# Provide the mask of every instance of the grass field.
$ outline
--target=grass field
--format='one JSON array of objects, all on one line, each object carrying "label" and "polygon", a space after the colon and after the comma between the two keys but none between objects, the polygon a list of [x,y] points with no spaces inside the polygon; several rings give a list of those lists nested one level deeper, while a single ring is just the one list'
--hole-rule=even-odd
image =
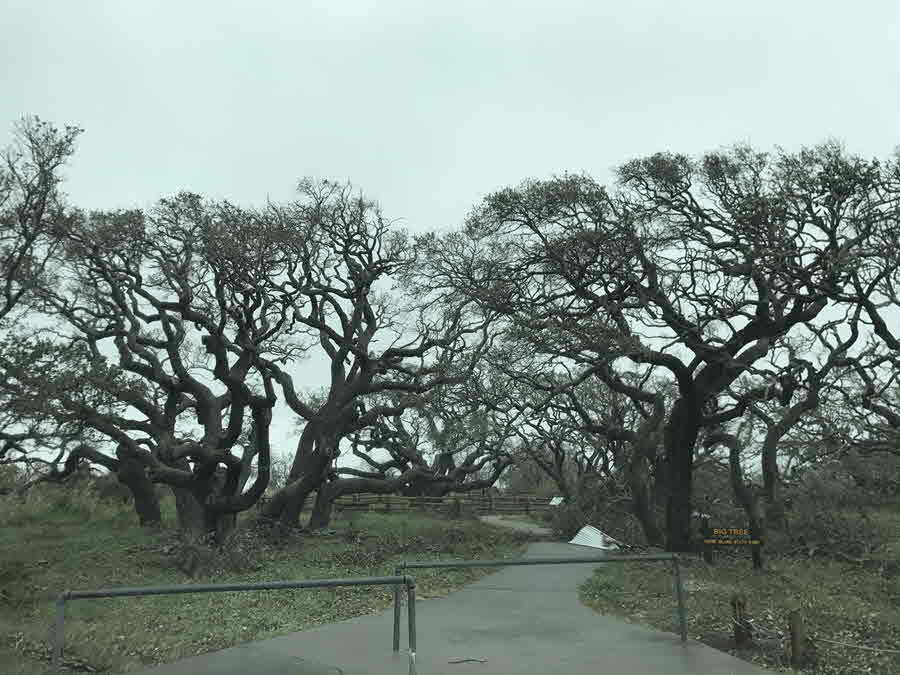
[{"label": "grass field", "polygon": [[[775,557],[767,560],[766,571],[754,573],[748,556],[718,555],[712,566],[692,557],[682,567],[688,617],[688,636],[777,672],[795,672],[788,667],[780,633],[786,632],[788,611],[799,607],[804,615],[817,652],[816,662],[799,671],[817,675],[870,673],[876,675],[895,675],[900,669],[900,639],[900,511],[883,510],[876,515],[888,531],[894,533],[887,549],[878,555],[879,562],[866,566],[821,558]],[[659,562],[601,567],[582,589],[582,601],[602,613],[615,615],[634,622],[677,633],[671,573],[661,573]],[[734,593],[746,594],[748,614],[758,629],[754,647],[744,650],[733,649],[731,598]]]},{"label": "grass field", "polygon": [[[173,530],[143,531],[136,526],[131,506],[99,504],[84,495],[69,496],[50,487],[22,505],[9,498],[0,505],[0,672],[9,675],[45,674],[49,653],[48,632],[53,616],[53,602],[59,591],[124,586],[326,578],[391,575],[398,561],[456,557],[491,558],[518,555],[528,539],[472,520],[452,520],[416,514],[388,515],[369,513],[336,517],[333,527],[339,534],[322,537],[291,536],[286,542],[245,527],[227,554],[208,555],[193,579],[179,569],[180,548]],[[68,605],[66,625],[66,660],[73,672],[124,672],[385,609],[391,605],[391,590],[385,587],[265,591],[131,598],[79,600]],[[487,574],[492,570],[417,570],[417,595],[431,598]],[[173,504],[164,500],[166,522],[174,522]],[[389,629],[386,624],[385,649],[389,649]]]}]

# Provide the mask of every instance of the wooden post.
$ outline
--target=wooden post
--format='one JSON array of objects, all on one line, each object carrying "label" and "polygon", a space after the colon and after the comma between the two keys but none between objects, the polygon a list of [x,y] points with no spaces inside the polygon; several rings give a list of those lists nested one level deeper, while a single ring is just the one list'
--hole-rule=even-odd
[{"label": "wooden post", "polygon": [[749,625],[746,607],[747,603],[747,599],[745,595],[741,594],[734,594],[731,599],[731,603],[733,616],[733,630],[736,648],[745,648],[750,646],[752,642],[752,632]]},{"label": "wooden post", "polygon": [[789,617],[790,652],[790,661],[792,666],[800,666],[804,664],[806,660],[806,640],[807,642],[806,630],[801,613],[798,608],[790,612]]},{"label": "wooden post", "polygon": [[[756,570],[763,570],[762,543],[758,545],[750,545],[753,569]],[[758,538],[759,533],[756,528],[750,528],[750,536],[752,540]]]},{"label": "wooden post", "polygon": [[[701,518],[702,528],[702,535],[704,539],[708,538],[712,536],[712,529],[710,525],[710,516],[704,516]],[[702,543],[703,558],[706,563],[711,564],[714,562],[712,546]]]}]

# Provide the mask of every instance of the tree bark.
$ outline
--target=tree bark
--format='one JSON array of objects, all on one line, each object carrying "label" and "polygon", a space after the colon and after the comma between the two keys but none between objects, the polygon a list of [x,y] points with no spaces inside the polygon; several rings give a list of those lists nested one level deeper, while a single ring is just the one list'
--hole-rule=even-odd
[{"label": "tree bark", "polygon": [[665,430],[666,473],[668,481],[666,513],[666,551],[690,553],[692,547],[691,518],[692,480],[693,458],[702,417],[702,406],[692,399],[680,398],[675,402]]},{"label": "tree bark", "polygon": [[263,517],[273,520],[277,520],[285,527],[296,527],[299,523],[299,517],[308,496],[324,482],[326,472],[331,459],[326,453],[317,450],[305,458],[305,463],[301,465],[304,469],[300,477],[294,480],[277,493],[263,510]]},{"label": "tree bark", "polygon": [[[786,515],[783,501],[780,492],[781,477],[777,462],[778,442],[789,427],[788,423],[793,420],[784,420],[768,430],[763,443],[761,458],[761,464],[763,483],[763,494],[765,501],[766,524],[771,527],[780,528],[785,526]],[[791,417],[797,418],[797,414]]]},{"label": "tree bark", "polygon": [[321,529],[327,527],[330,523],[333,511],[333,506],[335,498],[327,483],[323,483],[318,489],[313,509],[307,526],[311,530]]},{"label": "tree bark", "polygon": [[176,510],[179,527],[184,536],[193,541],[210,538],[218,545],[223,544],[232,534],[236,526],[236,514],[224,512],[214,508],[208,502],[208,497],[221,494],[223,485],[223,472],[217,472],[205,489],[172,488],[176,501]]},{"label": "tree bark", "polygon": [[243,448],[241,464],[241,471],[239,475],[236,493],[238,495],[242,494],[251,475],[251,464],[253,456],[259,453],[257,449],[251,445],[247,447]]},{"label": "tree bark", "polygon": [[262,513],[263,517],[272,520],[277,520],[286,528],[299,526],[299,516],[310,493],[318,489],[325,478],[327,468],[331,462],[330,451],[332,447],[330,435],[323,433],[324,425],[321,421],[310,421],[305,426],[301,435],[288,478],[288,484],[277,493],[266,505]]},{"label": "tree bark", "polygon": [[650,495],[647,476],[630,477],[629,481],[632,494],[632,509],[642,528],[648,545],[653,546],[659,546],[663,543],[664,537],[658,525]]},{"label": "tree bark", "polygon": [[[751,536],[755,538],[762,538],[764,534],[763,525],[759,516],[758,504],[755,496],[744,481],[740,460],[740,447],[736,440],[730,446],[729,460],[731,481],[735,495],[747,515]],[[760,570],[763,566],[761,550],[761,546],[751,546],[753,565],[754,569]]]},{"label": "tree bark", "polygon": [[148,477],[143,465],[135,459],[119,452],[117,477],[120,482],[128,487],[132,495],[134,507],[141,526],[157,527],[161,525],[162,519],[158,495],[153,484]]}]

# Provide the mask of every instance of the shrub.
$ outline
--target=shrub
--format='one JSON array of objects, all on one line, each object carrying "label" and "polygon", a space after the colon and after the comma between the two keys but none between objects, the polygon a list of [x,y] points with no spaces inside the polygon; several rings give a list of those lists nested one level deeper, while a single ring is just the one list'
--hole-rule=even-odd
[{"label": "shrub", "polygon": [[788,540],[779,548],[800,547],[811,556],[816,554],[839,558],[848,557],[856,558],[868,556],[883,549],[887,542],[887,533],[862,510],[855,512],[841,511],[810,502],[803,502],[794,508],[789,518],[789,527]]},{"label": "shrub", "polygon": [[900,456],[887,453],[865,455],[852,451],[841,459],[840,470],[845,473],[854,481],[857,500],[871,506],[878,506],[888,504],[897,504],[900,497]]},{"label": "shrub", "polygon": [[630,498],[620,493],[611,495],[607,490],[597,489],[583,492],[571,504],[563,504],[550,510],[548,516],[549,524],[555,535],[567,540],[572,538],[584,525],[592,525],[614,538],[630,545],[641,546],[646,544],[646,538],[640,523],[632,512]]},{"label": "shrub", "polygon": [[868,556],[881,550],[888,542],[888,533],[869,516],[867,508],[871,498],[848,473],[830,465],[807,473],[799,484],[786,491],[785,495],[790,505],[787,515],[787,531],[781,541],[777,537],[771,542],[779,550],[790,551],[800,548],[810,555],[825,555],[839,558],[848,557],[856,558]]},{"label": "shrub", "polygon": [[13,493],[15,489],[21,485],[24,479],[23,473],[14,465],[0,465],[0,495]]},{"label": "shrub", "polygon": [[88,482],[80,481],[73,484],[64,483],[60,484],[47,483],[43,485],[47,492],[47,504],[51,512],[70,517],[91,518],[96,510],[98,504]]},{"label": "shrub", "polygon": [[118,501],[125,503],[129,503],[132,499],[132,494],[128,487],[120,482],[115,474],[107,474],[96,479],[92,487],[99,502]]},{"label": "shrub", "polygon": [[564,504],[559,505],[549,512],[549,523],[554,535],[566,540],[573,538],[578,531],[587,523],[588,517],[577,503]]}]

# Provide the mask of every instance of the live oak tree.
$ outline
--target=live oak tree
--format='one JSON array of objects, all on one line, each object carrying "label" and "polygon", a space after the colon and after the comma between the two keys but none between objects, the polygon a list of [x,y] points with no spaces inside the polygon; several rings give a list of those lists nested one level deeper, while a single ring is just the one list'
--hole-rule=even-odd
[{"label": "live oak tree", "polygon": [[[85,389],[89,386],[84,376],[90,362],[88,355],[76,345],[59,343],[47,337],[33,335],[25,336],[13,336],[0,341],[0,430],[0,465],[15,465],[23,479],[18,486],[19,493],[23,494],[36,484],[47,481],[63,482],[79,468],[80,460],[79,453],[71,452],[74,447],[98,441],[80,418],[65,417],[59,418],[47,414],[47,396],[43,393],[52,381],[80,382]],[[65,470],[59,470],[59,464],[67,462]],[[38,387],[30,386],[34,380],[40,383]]]},{"label": "live oak tree", "polygon": [[892,165],[895,182],[885,189],[882,208],[894,217],[880,229],[868,256],[859,258],[849,265],[846,273],[853,287],[839,299],[844,303],[857,303],[872,334],[865,348],[858,354],[849,356],[842,362],[848,379],[845,386],[838,389],[842,400],[859,413],[857,421],[863,432],[863,437],[854,439],[851,445],[864,454],[880,453],[900,454],[900,415],[897,411],[900,370],[900,269],[900,176],[900,155]]},{"label": "live oak tree", "polygon": [[[464,380],[488,340],[490,317],[469,302],[426,292],[416,286],[416,252],[406,234],[387,221],[376,204],[355,193],[350,185],[304,180],[300,185],[301,199],[282,210],[284,216],[306,224],[311,237],[303,241],[284,241],[283,248],[288,254],[285,277],[269,287],[270,294],[290,310],[298,325],[315,338],[330,366],[330,379],[324,395],[312,405],[297,391],[292,375],[284,365],[261,356],[253,361],[280,384],[287,405],[304,423],[287,484],[267,503],[262,514],[287,526],[295,526],[307,497],[323,485],[346,438],[418,404],[422,396],[439,387]],[[321,490],[310,525],[318,528],[328,521],[328,491]],[[362,400],[381,394],[393,394],[389,401],[361,408]]]},{"label": "live oak tree", "polygon": [[57,232],[73,216],[60,189],[62,168],[74,152],[75,140],[82,130],[71,125],[61,130],[37,117],[25,117],[16,127],[13,143],[0,153],[0,327],[8,328],[17,307],[23,307],[35,285],[48,282],[52,277],[52,262],[59,244]]},{"label": "live oak tree", "polygon": [[[30,367],[56,349],[47,339],[35,339],[39,328],[28,323],[36,286],[52,282],[55,262],[59,247],[58,231],[74,216],[61,190],[62,170],[74,152],[76,139],[82,130],[71,125],[61,129],[35,116],[22,118],[15,126],[12,143],[0,153],[0,354],[3,362],[18,367]],[[36,416],[21,414],[20,407],[24,404],[19,387],[7,370],[0,365],[0,463],[24,464],[33,467],[45,467],[52,462],[48,453],[57,454],[77,439],[82,430],[76,426],[60,425]]]},{"label": "live oak tree", "polygon": [[876,232],[897,221],[894,212],[884,204],[894,198],[895,171],[883,164],[850,156],[834,143],[796,152],[758,153],[744,147],[709,154],[697,159],[663,153],[626,163],[618,171],[619,188],[612,193],[585,176],[572,176],[531,182],[490,195],[472,212],[463,231],[422,239],[434,286],[448,286],[502,314],[537,350],[574,360],[586,368],[614,367],[669,373],[679,392],[666,417],[663,435],[667,481],[666,545],[669,550],[690,550],[693,459],[700,430],[739,416],[735,410],[716,410],[719,395],[772,349],[773,342],[817,317],[830,302],[853,289],[847,270],[866,251]]},{"label": "live oak tree", "polygon": [[[631,509],[641,526],[647,541],[653,545],[662,544],[662,532],[657,521],[656,504],[665,487],[661,467],[661,434],[666,406],[663,383],[658,383],[656,392],[645,391],[640,385],[648,383],[628,373],[617,375],[608,367],[581,370],[577,375],[565,366],[547,371],[531,363],[510,368],[508,358],[501,368],[520,385],[512,403],[517,408],[530,407],[531,415],[525,417],[522,425],[530,434],[530,438],[523,437],[523,452],[556,481],[562,495],[567,502],[590,500],[597,495],[588,494],[602,485],[619,486],[629,495]],[[574,468],[574,484],[566,479],[566,465]]]},{"label": "live oak tree", "polygon": [[[747,387],[743,394],[736,393],[734,387],[729,388],[729,396],[738,403],[731,409],[736,413],[746,407],[749,413],[764,423],[765,430],[760,447],[760,465],[763,484],[762,496],[765,503],[765,517],[767,526],[780,527],[784,520],[784,504],[781,496],[780,451],[783,439],[812,412],[818,409],[823,399],[832,396],[833,387],[844,378],[842,367],[860,337],[859,323],[860,309],[859,305],[846,307],[847,312],[843,316],[817,324],[811,322],[802,327],[806,340],[795,344],[785,338],[770,354],[770,371],[762,376],[770,383]],[[734,453],[734,445],[725,439],[724,444]]]},{"label": "live oak tree", "polygon": [[[278,272],[275,245],[284,233],[226,205],[205,204],[197,195],[183,193],[160,202],[148,215],[138,211],[84,213],[61,233],[66,249],[57,284],[39,289],[40,300],[64,339],[76,342],[89,354],[95,385],[105,403],[126,406],[127,412],[118,414],[84,398],[75,383],[51,383],[49,388],[35,376],[30,384],[45,396],[48,411],[59,419],[78,419],[115,443],[120,477],[127,462],[131,481],[169,484],[176,496],[180,525],[194,536],[213,534],[221,542],[233,528],[235,514],[254,505],[268,483],[269,444],[268,431],[276,396],[270,375],[253,369],[253,359],[270,349],[272,358],[289,355],[302,348],[284,336],[292,321],[281,304],[273,303],[247,280]],[[231,452],[247,427],[252,427],[252,448],[239,456]],[[251,487],[243,492],[242,477],[255,457],[258,471]],[[251,255],[225,236],[224,232],[238,241],[252,239],[258,246]]]},{"label": "live oak tree", "polygon": [[884,350],[882,345],[871,344],[860,353],[844,359],[844,377],[832,386],[844,411],[844,424],[835,436],[844,451],[852,449],[865,457],[879,454],[900,456],[900,415],[897,411],[900,400],[900,357]]},{"label": "live oak tree", "polygon": [[[353,455],[361,460],[364,468],[342,467],[336,469],[331,480],[322,487],[329,505],[339,496],[357,493],[399,493],[409,496],[439,497],[492,487],[513,461],[511,452],[512,426],[508,420],[491,415],[471,399],[435,401],[432,395],[424,404],[404,409],[402,414],[382,418],[374,424],[353,434],[349,439]],[[392,402],[383,402],[388,408]]]}]

